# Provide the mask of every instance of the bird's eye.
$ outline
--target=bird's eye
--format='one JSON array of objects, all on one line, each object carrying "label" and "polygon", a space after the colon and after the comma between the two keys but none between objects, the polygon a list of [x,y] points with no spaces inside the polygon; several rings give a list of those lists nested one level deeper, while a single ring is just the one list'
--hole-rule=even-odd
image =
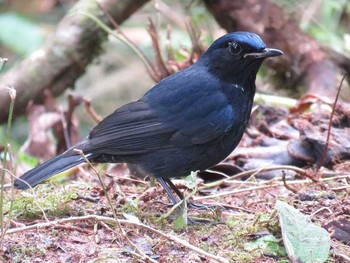
[{"label": "bird's eye", "polygon": [[238,43],[234,42],[230,42],[228,44],[228,48],[229,50],[233,55],[237,55],[241,53],[242,52],[242,48],[241,47]]}]

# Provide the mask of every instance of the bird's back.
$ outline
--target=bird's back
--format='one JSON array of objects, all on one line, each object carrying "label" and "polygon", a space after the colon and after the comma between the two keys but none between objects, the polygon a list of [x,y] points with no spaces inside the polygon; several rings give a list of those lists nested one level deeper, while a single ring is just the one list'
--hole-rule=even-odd
[{"label": "bird's back", "polygon": [[124,161],[138,163],[154,176],[165,177],[175,177],[184,176],[195,170],[204,170],[221,161],[234,150],[240,141],[246,126],[250,113],[256,86],[243,88],[239,85],[222,81],[207,71],[207,68],[198,63],[193,66],[163,80],[147,93],[142,100],[147,103],[152,111],[156,112],[157,120],[170,128],[173,132],[169,141],[158,149],[139,156],[127,156]]}]

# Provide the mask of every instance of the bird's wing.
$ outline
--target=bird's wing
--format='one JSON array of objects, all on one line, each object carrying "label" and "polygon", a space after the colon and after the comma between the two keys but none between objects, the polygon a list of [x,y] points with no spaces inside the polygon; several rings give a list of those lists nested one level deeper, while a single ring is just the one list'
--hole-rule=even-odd
[{"label": "bird's wing", "polygon": [[193,67],[187,70],[177,73],[163,80],[153,88],[141,99],[123,106],[107,117],[93,129],[89,136],[86,152],[92,151],[118,155],[127,154],[140,154],[157,149],[171,147],[186,147],[195,144],[204,144],[214,140],[218,140],[234,127],[235,117],[240,115],[235,113],[234,109],[220,88],[223,85],[204,73],[198,78],[199,70]]},{"label": "bird's wing", "polygon": [[176,131],[172,128],[158,121],[155,114],[144,101],[140,100],[138,101],[132,102],[121,107],[101,121],[91,132],[89,136],[85,151],[98,152],[109,154],[123,155],[132,154],[141,154],[151,150],[162,148],[169,145],[170,138]]},{"label": "bird's wing", "polygon": [[[168,78],[163,80],[153,89],[148,92],[145,96],[151,108],[157,111],[159,121],[172,127],[177,131],[172,138],[173,144],[186,146],[186,143],[197,144],[203,144],[219,139],[232,129],[237,128],[236,125],[243,123],[240,119],[242,114],[239,114],[239,110],[230,102],[223,90],[225,86],[230,84],[222,82],[204,70],[193,66],[184,71],[177,73],[175,78]],[[237,102],[242,98],[237,94]]]}]

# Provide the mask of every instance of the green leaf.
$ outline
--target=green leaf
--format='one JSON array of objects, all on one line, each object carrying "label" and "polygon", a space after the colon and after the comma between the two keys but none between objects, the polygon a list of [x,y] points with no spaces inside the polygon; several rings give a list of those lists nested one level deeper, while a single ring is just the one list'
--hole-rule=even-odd
[{"label": "green leaf", "polygon": [[185,177],[185,184],[187,188],[192,189],[192,190],[196,188],[197,184],[197,172],[191,172],[191,174]]},{"label": "green leaf", "polygon": [[8,48],[12,50],[12,51],[21,55],[26,55],[37,49],[42,45],[44,40],[44,36],[43,32],[40,27],[35,24],[29,20],[13,12],[8,12],[0,15],[0,41]]},{"label": "green leaf", "polygon": [[275,207],[278,213],[284,244],[289,257],[292,262],[301,262],[306,263],[325,262],[329,256],[330,244],[330,237],[328,232],[323,228],[312,223],[309,218],[304,215],[296,209],[289,205],[278,200]]},{"label": "green leaf", "polygon": [[272,235],[267,235],[252,241],[244,244],[244,248],[245,250],[250,252],[259,249],[261,249],[265,255],[269,255],[282,256],[286,255],[286,253],[285,249],[278,244],[279,241]]},{"label": "green leaf", "polygon": [[80,197],[79,196],[78,194],[74,192],[75,193],[71,193],[67,201],[70,200],[76,200]]},{"label": "green leaf", "polygon": [[181,202],[180,206],[178,208],[179,213],[175,219],[174,221],[174,225],[175,229],[181,229],[185,228],[188,222],[188,218],[187,211],[188,211],[187,207],[187,203],[185,197]]},{"label": "green leaf", "polygon": [[124,218],[128,220],[129,221],[136,223],[140,223],[139,217],[138,219],[135,215],[124,213],[123,214]]}]

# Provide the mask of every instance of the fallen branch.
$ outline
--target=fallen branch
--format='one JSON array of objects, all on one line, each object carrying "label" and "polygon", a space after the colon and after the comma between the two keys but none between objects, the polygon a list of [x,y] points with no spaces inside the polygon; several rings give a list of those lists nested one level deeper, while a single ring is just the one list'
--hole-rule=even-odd
[{"label": "fallen branch", "polygon": [[[4,95],[3,87],[15,87],[18,97],[14,110],[14,117],[23,114],[29,101],[34,99],[35,102],[42,102],[44,97],[44,90],[47,89],[55,96],[59,95],[68,88],[73,86],[75,82],[85,71],[86,66],[96,57],[102,52],[102,43],[107,39],[107,35],[95,22],[80,15],[73,15],[79,12],[85,12],[97,17],[108,26],[112,25],[94,1],[88,0],[81,0],[72,8],[74,14],[68,13],[61,21],[58,25],[56,31],[53,35],[47,42],[45,46],[33,53],[28,57],[13,67],[7,72],[0,77],[0,123],[6,121],[8,115],[10,102],[7,96]],[[120,24],[139,8],[149,0],[132,1],[134,0],[117,1],[113,0],[99,0],[99,4],[103,9],[108,11],[115,21]]]},{"label": "fallen branch", "polygon": [[[334,98],[336,93],[335,89],[337,81],[337,66],[349,73],[350,60],[345,56],[324,47],[300,28],[300,23],[280,7],[278,1],[264,0],[252,0],[248,1],[240,0],[233,1],[223,0],[204,0],[206,7],[220,25],[229,32],[236,31],[246,31],[255,32],[260,35],[268,46],[279,48],[284,51],[284,56],[272,61],[267,61],[266,65],[272,67],[279,75],[282,82],[284,78],[284,86],[288,86],[292,89],[301,85],[305,86],[309,92],[325,95],[323,96]],[[290,75],[287,82],[285,80],[285,75],[287,71]]]}]

